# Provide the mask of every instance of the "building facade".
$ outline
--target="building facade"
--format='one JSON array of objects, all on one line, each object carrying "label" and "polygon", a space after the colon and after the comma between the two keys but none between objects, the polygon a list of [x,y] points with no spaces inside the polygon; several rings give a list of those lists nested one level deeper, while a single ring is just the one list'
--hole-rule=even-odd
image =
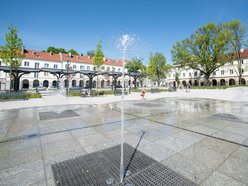
[{"label": "building facade", "polygon": [[[168,74],[167,79],[166,77],[162,83],[162,85],[167,86],[174,86],[175,82],[176,74],[178,74],[179,82],[180,85],[185,86],[189,84],[192,86],[202,86],[204,83],[204,77],[201,73],[200,71],[188,68],[189,67],[181,68],[178,66],[174,65],[170,72]],[[222,66],[212,73],[210,77],[210,81],[212,86],[221,86],[225,85],[230,86],[239,84],[238,71],[238,63],[237,61],[227,62],[224,66]],[[243,71],[242,75],[241,84],[244,85],[248,85],[248,50],[246,49],[241,53],[242,62],[241,66]]]},{"label": "building facade", "polygon": [[[44,68],[51,69],[68,69],[77,71],[84,70],[94,70],[93,59],[87,56],[82,56],[63,54],[62,53],[58,54],[29,50],[23,50],[24,56],[25,56],[22,61],[21,66],[22,67],[40,69]],[[58,80],[55,74],[54,75],[48,72],[41,72],[35,73],[26,74],[21,77],[20,81],[19,90],[36,89],[37,87],[52,88],[57,88],[58,81],[61,88],[65,87],[67,83],[67,80],[69,80],[69,87],[79,87],[83,88],[88,86],[89,80],[87,76],[79,73],[73,75],[65,76]],[[104,58],[104,62],[102,71],[113,72],[122,72],[122,67],[123,61]],[[105,75],[98,75],[98,87],[105,88],[110,88],[113,84],[113,78],[107,74]],[[9,81],[9,74],[2,71],[0,71],[0,90],[4,91],[9,89],[10,82]],[[125,86],[130,85],[134,83],[132,77],[125,76]],[[117,86],[121,86],[122,82],[122,78],[121,77],[117,79]],[[96,87],[96,76],[93,80],[93,88]],[[6,66],[1,60],[0,58],[0,66]],[[137,80],[137,84],[139,87],[139,83]]]}]

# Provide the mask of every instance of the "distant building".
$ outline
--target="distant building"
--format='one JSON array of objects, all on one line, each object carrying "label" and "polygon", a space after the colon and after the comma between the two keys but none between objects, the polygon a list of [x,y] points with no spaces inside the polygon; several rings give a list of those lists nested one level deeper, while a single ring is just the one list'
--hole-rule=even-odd
[{"label": "distant building", "polygon": [[[187,86],[185,85],[190,84],[192,86],[202,86],[204,82],[204,76],[200,71],[189,68],[188,67],[182,68],[176,65],[175,64],[169,73],[168,72],[167,78],[166,78],[162,81],[161,85],[166,86],[173,86],[175,83],[176,72],[177,73],[179,74],[179,81],[182,86]],[[238,85],[239,78],[238,80],[237,66],[238,62],[237,61],[233,61],[227,63],[212,73],[209,80],[210,80],[212,86],[233,85]],[[241,57],[242,59],[242,66],[243,72],[241,82],[242,85],[248,85],[248,49],[245,49],[242,53]]]},{"label": "distant building", "polygon": [[[72,70],[94,70],[93,60],[91,57],[74,55],[68,56],[68,54],[56,54],[31,50],[24,50],[25,56],[22,61],[21,67],[34,68],[39,69],[43,68],[60,69],[67,69],[67,65],[69,65],[68,68]],[[21,76],[19,88],[20,90],[31,89],[35,89],[36,87],[57,88],[57,77],[49,72],[41,72],[37,73],[32,73]],[[88,77],[82,74],[78,73],[74,75],[70,75],[69,82],[69,87],[78,87],[85,88],[89,83]],[[122,61],[105,58],[104,59],[103,71],[116,72],[122,72]],[[106,75],[100,75],[98,82],[99,83],[98,87],[105,88],[113,86],[113,77]],[[9,81],[9,74],[2,71],[0,71],[0,90],[8,90],[10,82]],[[126,76],[125,79],[125,86],[132,85],[133,83],[133,78]],[[65,75],[60,81],[60,87],[65,87],[67,79]],[[121,78],[118,78],[117,85],[121,86]],[[96,77],[93,80],[93,87],[96,87]],[[7,66],[1,62],[0,58],[0,66]],[[139,87],[139,80],[137,84]]]}]

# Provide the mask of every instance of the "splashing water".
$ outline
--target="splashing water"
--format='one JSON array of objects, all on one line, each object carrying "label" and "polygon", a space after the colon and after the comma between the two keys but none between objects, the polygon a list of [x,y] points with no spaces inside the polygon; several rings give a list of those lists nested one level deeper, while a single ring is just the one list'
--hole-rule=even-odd
[{"label": "splashing water", "polygon": [[123,55],[124,60],[125,58],[126,52],[128,48],[129,47],[133,44],[134,40],[134,37],[130,35],[126,34],[122,35],[119,39],[118,48],[122,51]]},{"label": "splashing water", "polygon": [[124,135],[124,100],[125,92],[124,88],[125,84],[125,67],[126,53],[129,47],[133,44],[135,38],[130,35],[126,34],[120,37],[119,40],[118,48],[122,51],[123,55],[122,72],[122,89],[121,110],[121,153],[120,170],[120,181],[122,184],[124,177],[124,170],[123,159],[124,151],[123,147],[124,139],[123,141]]}]

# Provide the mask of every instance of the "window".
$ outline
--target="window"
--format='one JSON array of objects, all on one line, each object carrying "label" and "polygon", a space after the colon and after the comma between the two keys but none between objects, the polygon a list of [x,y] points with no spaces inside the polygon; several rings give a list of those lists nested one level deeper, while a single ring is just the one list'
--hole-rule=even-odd
[{"label": "window", "polygon": [[185,77],[185,73],[183,73],[183,77]]},{"label": "window", "polygon": [[49,64],[46,63],[44,66],[45,68],[49,68]]},{"label": "window", "polygon": [[231,69],[230,72],[230,74],[233,74],[233,69]]},{"label": "window", "polygon": [[38,78],[38,74],[40,73],[34,73],[34,78]]},{"label": "window", "polygon": [[244,73],[244,69],[242,69],[241,72],[242,75]]},{"label": "window", "polygon": [[233,65],[233,62],[230,62],[230,65]]},{"label": "window", "polygon": [[44,76],[48,76],[48,72],[44,72]]},{"label": "window", "polygon": [[87,70],[90,70],[90,66],[87,66]]},{"label": "window", "polygon": [[1,60],[0,62],[0,67],[1,65]]},{"label": "window", "polygon": [[76,69],[76,65],[73,65],[73,69]]},{"label": "window", "polygon": [[29,67],[29,62],[26,62],[25,60],[24,65],[25,67]]},{"label": "window", "polygon": [[198,72],[196,70],[194,73],[194,76],[197,76],[198,74]]},{"label": "window", "polygon": [[105,70],[105,66],[102,66],[102,70]]},{"label": "window", "polygon": [[214,71],[213,73],[214,77],[216,75],[216,71]]},{"label": "window", "polygon": [[221,70],[221,75],[224,75],[224,70]]},{"label": "window", "polygon": [[58,67],[58,65],[56,64],[54,64],[54,69],[57,69]]},{"label": "window", "polygon": [[122,71],[120,70],[122,69],[118,68],[118,72]]},{"label": "window", "polygon": [[116,68],[112,67],[112,71],[115,71],[115,69]]},{"label": "window", "polygon": [[85,67],[81,65],[80,68],[80,70],[85,70]]},{"label": "window", "polygon": [[107,67],[107,71],[110,71],[110,67]]},{"label": "window", "polygon": [[244,62],[245,61],[241,60],[241,64],[244,64]]},{"label": "window", "polygon": [[35,69],[38,69],[39,67],[39,63],[35,63]]},{"label": "window", "polygon": [[189,73],[189,77],[192,77],[191,73]]}]

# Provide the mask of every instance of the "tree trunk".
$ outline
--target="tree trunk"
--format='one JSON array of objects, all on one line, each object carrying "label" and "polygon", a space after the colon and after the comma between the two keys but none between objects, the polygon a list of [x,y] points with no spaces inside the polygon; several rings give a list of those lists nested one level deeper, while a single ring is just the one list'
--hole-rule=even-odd
[{"label": "tree trunk", "polygon": [[10,81],[9,88],[9,94],[11,92],[12,82],[12,68],[10,66],[10,75],[9,73],[10,77]]},{"label": "tree trunk", "polygon": [[239,85],[241,85],[242,73],[243,72],[241,72],[238,77]]},{"label": "tree trunk", "polygon": [[204,86],[210,86],[211,84],[210,80],[209,79],[210,75],[205,75],[204,84]]},{"label": "tree trunk", "polygon": [[96,92],[98,92],[98,76],[97,74],[96,86]]}]

